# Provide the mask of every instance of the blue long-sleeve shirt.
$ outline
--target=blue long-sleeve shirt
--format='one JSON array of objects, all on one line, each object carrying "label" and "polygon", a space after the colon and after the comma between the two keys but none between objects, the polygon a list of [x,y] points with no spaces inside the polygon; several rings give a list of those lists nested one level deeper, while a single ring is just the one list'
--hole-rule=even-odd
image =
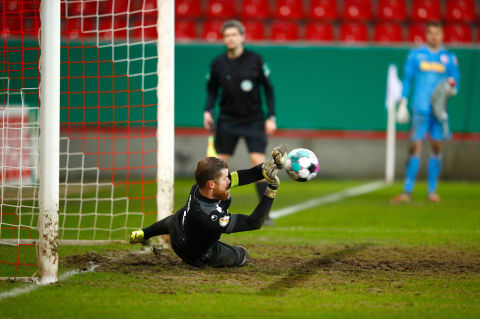
[{"label": "blue long-sleeve shirt", "polygon": [[459,77],[458,62],[455,54],[449,52],[443,47],[433,53],[427,46],[421,46],[423,47],[412,49],[409,53],[404,68],[404,73],[402,93],[402,97],[408,98],[413,84],[413,96],[410,105],[413,113],[424,114],[429,114],[432,112],[431,101],[432,94],[437,84],[449,77],[454,77],[458,92],[459,88]]}]

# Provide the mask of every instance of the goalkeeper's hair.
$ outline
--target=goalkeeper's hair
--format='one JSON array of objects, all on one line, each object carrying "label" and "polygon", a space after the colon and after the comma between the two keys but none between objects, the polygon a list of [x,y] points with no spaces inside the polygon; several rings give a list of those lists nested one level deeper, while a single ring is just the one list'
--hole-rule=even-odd
[{"label": "goalkeeper's hair", "polygon": [[196,182],[200,188],[204,188],[208,180],[217,180],[221,175],[221,170],[227,168],[228,170],[228,164],[223,160],[216,157],[207,157],[202,159],[198,162],[197,167],[195,171],[195,178]]},{"label": "goalkeeper's hair", "polygon": [[236,28],[242,36],[243,35],[245,34],[245,28],[243,24],[240,21],[232,19],[233,20],[228,20],[224,22],[221,28],[222,37],[226,29],[231,28]]}]

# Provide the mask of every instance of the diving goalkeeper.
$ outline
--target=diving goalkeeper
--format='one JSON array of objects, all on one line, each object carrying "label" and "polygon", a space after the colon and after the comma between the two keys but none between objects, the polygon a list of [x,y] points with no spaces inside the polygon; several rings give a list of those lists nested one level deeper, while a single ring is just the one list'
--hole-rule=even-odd
[{"label": "diving goalkeeper", "polygon": [[[192,186],[186,205],[175,213],[141,230],[135,231],[129,234],[130,243],[141,243],[154,236],[169,234],[172,248],[181,259],[188,264],[199,267],[206,265],[214,267],[241,266],[247,262],[249,255],[247,250],[240,246],[232,246],[219,241],[222,233],[232,233],[259,229],[267,217],[273,203],[280,181],[277,175],[278,169],[284,166],[287,154],[287,145],[281,145],[273,149],[272,153],[273,159],[248,169],[231,172],[228,171],[228,163],[216,157],[207,157],[199,161],[195,173],[196,184]],[[228,212],[231,201],[229,190],[231,188],[248,184],[264,179],[265,178],[268,184],[264,194],[259,203],[250,215],[232,214]]]}]

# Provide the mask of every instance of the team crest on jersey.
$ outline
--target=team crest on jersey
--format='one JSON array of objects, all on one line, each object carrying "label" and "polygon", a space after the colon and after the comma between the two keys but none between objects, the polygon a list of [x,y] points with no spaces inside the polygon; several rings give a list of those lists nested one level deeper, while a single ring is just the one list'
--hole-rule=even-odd
[{"label": "team crest on jersey", "polygon": [[441,62],[444,64],[448,64],[449,60],[449,59],[448,55],[444,54],[443,53],[440,57]]},{"label": "team crest on jersey", "polygon": [[219,219],[219,223],[221,227],[226,227],[228,224],[230,220],[230,216],[226,215],[227,216],[222,217]]},{"label": "team crest on jersey", "polygon": [[252,81],[251,81],[247,79],[248,80],[243,80],[240,85],[242,90],[246,92],[248,92],[252,90],[253,86],[253,85]]}]

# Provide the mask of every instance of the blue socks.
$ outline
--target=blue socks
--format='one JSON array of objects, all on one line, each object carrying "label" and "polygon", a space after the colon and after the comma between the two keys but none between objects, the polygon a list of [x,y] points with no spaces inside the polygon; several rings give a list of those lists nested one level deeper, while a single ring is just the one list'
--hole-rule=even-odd
[{"label": "blue socks", "polygon": [[420,158],[417,156],[411,156],[408,161],[406,169],[406,172],[404,184],[404,193],[410,194],[413,190],[420,164]]},{"label": "blue socks", "polygon": [[437,183],[438,185],[438,178],[440,173],[441,167],[441,156],[439,155],[431,155],[429,159],[428,166],[428,194],[436,193]]}]

